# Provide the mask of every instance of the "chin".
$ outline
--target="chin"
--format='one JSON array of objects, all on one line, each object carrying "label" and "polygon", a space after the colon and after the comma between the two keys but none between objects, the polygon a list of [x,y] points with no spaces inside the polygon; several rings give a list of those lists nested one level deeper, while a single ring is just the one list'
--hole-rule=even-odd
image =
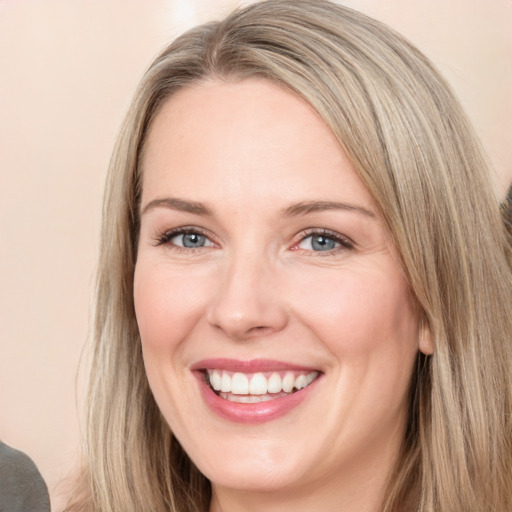
[{"label": "chin", "polygon": [[285,439],[245,439],[231,440],[227,442],[218,441],[213,435],[207,448],[198,446],[191,452],[191,458],[201,472],[216,486],[250,492],[270,492],[292,487],[297,483],[303,482],[305,478],[305,467],[311,467],[311,463],[304,460],[304,454],[298,447],[298,443],[288,444]]},{"label": "chin", "polygon": [[205,472],[205,476],[210,480],[213,486],[232,489],[242,492],[271,492],[282,491],[288,488],[292,488],[302,480],[303,476],[298,468],[289,467],[285,464],[280,463],[268,464],[263,467],[256,466],[248,461],[249,463],[228,465],[226,462],[224,467]]}]

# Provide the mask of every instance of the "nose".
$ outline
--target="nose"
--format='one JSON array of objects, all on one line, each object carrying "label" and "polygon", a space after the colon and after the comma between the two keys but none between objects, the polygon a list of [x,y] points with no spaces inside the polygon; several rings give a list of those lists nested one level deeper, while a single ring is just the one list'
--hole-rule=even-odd
[{"label": "nose", "polygon": [[279,286],[279,276],[276,269],[267,262],[254,257],[239,257],[236,261],[232,261],[219,277],[218,284],[209,307],[207,317],[209,324],[221,331],[231,339],[241,341],[260,336],[270,335],[283,329],[288,321],[288,313]]}]

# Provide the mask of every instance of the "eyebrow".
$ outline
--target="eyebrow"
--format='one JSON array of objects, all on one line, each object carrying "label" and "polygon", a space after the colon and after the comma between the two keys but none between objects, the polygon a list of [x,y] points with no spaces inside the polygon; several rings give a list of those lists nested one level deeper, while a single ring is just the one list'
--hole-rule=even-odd
[{"label": "eyebrow", "polygon": [[202,203],[178,198],[173,198],[169,197],[167,198],[161,198],[150,201],[141,211],[141,215],[143,215],[149,211],[159,207],[161,207],[175,210],[205,216],[213,216],[213,212],[209,207]]},{"label": "eyebrow", "polygon": [[332,201],[304,201],[292,205],[286,208],[282,212],[282,216],[286,217],[290,217],[304,215],[311,213],[333,210],[354,211],[352,212],[360,213],[371,218],[377,218],[375,213],[361,206],[351,204],[342,202]]},{"label": "eyebrow", "polygon": [[[370,210],[360,206],[342,202],[334,201],[303,201],[290,205],[281,211],[281,217],[291,217],[305,215],[312,213],[333,210],[341,210],[359,213],[371,218],[376,218],[376,214]],[[193,214],[207,216],[214,216],[212,209],[203,203],[178,198],[166,197],[152,200],[142,209],[141,216],[150,211],[157,208],[166,208]]]}]

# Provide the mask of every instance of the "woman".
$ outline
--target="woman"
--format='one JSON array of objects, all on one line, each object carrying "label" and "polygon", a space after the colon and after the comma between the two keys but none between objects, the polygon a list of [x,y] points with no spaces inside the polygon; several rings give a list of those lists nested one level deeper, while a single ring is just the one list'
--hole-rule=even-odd
[{"label": "woman", "polygon": [[157,58],[141,82],[114,152],[106,192],[98,286],[94,352],[89,397],[87,460],[80,495],[67,510],[124,511],[340,510],[349,511],[503,511],[512,509],[511,384],[511,253],[479,145],[459,105],[430,63],[407,42],[383,25],[351,10],[325,2],[278,0],[252,5],[221,22],[201,26],[180,37]]}]

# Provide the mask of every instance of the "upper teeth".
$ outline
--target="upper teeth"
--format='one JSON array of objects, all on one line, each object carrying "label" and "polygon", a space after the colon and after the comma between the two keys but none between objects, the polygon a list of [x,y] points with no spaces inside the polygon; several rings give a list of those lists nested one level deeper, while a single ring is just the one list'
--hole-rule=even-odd
[{"label": "upper teeth", "polygon": [[259,373],[249,374],[238,372],[232,372],[221,370],[212,370],[208,369],[207,372],[211,386],[215,391],[228,392],[241,395],[262,395],[268,393],[279,393],[282,391],[289,393],[294,389],[300,390],[310,384],[318,375],[318,371],[313,371],[308,373],[288,371],[283,373],[273,372],[266,375],[260,372]]}]

